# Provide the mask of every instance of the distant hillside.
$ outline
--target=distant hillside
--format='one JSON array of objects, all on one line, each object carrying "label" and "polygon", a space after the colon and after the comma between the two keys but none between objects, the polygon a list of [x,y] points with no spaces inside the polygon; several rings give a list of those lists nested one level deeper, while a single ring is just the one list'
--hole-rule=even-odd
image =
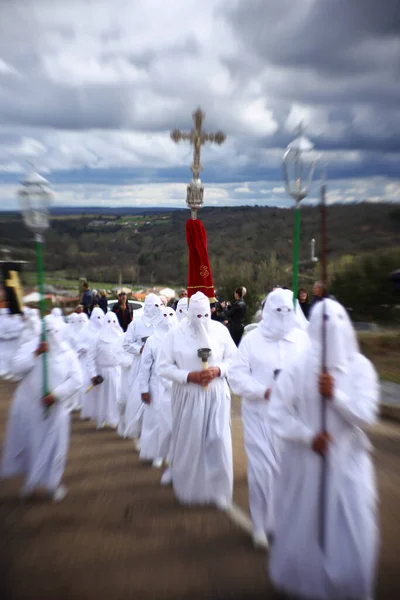
[{"label": "distant hillside", "polygon": [[[73,215],[142,215],[158,213],[172,212],[179,209],[174,208],[156,207],[95,207],[75,206],[71,207],[65,206],[55,207],[51,209],[51,215],[65,215],[63,216]],[[10,215],[15,216],[19,213],[15,211],[4,211],[0,210],[0,220],[2,215]]]},{"label": "distant hillside", "polygon": [[[185,223],[190,214],[188,210],[134,209],[91,209],[81,209],[79,220],[74,209],[57,209],[53,214],[52,225],[46,235],[46,270],[59,272],[63,276],[77,279],[82,274],[95,281],[117,281],[120,269],[125,283],[158,282],[179,285],[186,281],[187,250],[185,236]],[[204,208],[199,213],[208,233],[209,249],[216,281],[229,267],[240,268],[249,263],[258,264],[274,255],[281,267],[291,265],[292,254],[293,210],[270,207],[240,207]],[[330,260],[345,256],[374,251],[400,245],[400,208],[392,204],[375,204],[363,203],[351,205],[333,205],[328,208],[328,247]],[[4,213],[0,214],[0,247],[11,247],[15,258],[33,260],[34,256],[31,236],[24,227],[19,216]],[[310,240],[315,237],[317,256],[319,251],[319,208],[304,206],[302,210],[301,241],[301,261],[310,257]]]}]

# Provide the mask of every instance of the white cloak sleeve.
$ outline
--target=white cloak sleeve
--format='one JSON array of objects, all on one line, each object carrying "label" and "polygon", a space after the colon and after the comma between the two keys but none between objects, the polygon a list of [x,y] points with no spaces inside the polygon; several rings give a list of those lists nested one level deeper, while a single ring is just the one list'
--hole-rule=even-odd
[{"label": "white cloak sleeve", "polygon": [[80,390],[83,385],[83,375],[77,358],[74,352],[68,352],[68,356],[65,364],[68,369],[68,373],[64,382],[58,386],[51,392],[59,402],[63,403]]},{"label": "white cloak sleeve", "polygon": [[359,353],[353,363],[350,374],[352,383],[351,397],[340,389],[340,382],[334,385],[334,395],[332,399],[327,401],[332,408],[346,421],[350,424],[361,427],[374,424],[378,418],[380,393],[378,376],[372,364],[367,358]]},{"label": "white cloak sleeve", "polygon": [[[35,352],[38,346],[38,340],[34,339],[22,345],[18,350],[16,356],[12,359],[11,366],[12,374],[18,377],[22,377],[28,373],[32,369],[35,364],[37,358]],[[43,359],[39,357],[41,361]]]},{"label": "white cloak sleeve", "polygon": [[140,340],[137,340],[136,323],[135,321],[132,321],[127,330],[124,340],[123,347],[125,351],[136,356],[140,356],[140,351],[144,343]]},{"label": "white cloak sleeve", "polygon": [[77,338],[76,343],[76,350],[78,354],[79,355],[86,354],[89,350],[89,345],[90,339],[87,331],[85,331],[81,333],[81,335]]},{"label": "white cloak sleeve", "polygon": [[311,430],[297,417],[296,404],[298,384],[300,380],[299,376],[300,372],[296,366],[300,363],[296,363],[281,373],[272,390],[268,406],[268,418],[272,428],[276,435],[284,439],[298,442],[310,447],[317,432]]},{"label": "white cloak sleeve", "polygon": [[94,377],[98,375],[97,368],[96,360],[97,352],[97,343],[93,343],[90,347],[88,352],[87,363],[87,371],[90,378],[91,379]]},{"label": "white cloak sleeve", "polygon": [[138,378],[138,384],[139,390],[141,394],[149,392],[149,389],[151,374],[154,362],[154,359],[151,347],[151,344],[147,343],[144,349],[142,354],[139,373]]},{"label": "white cloak sleeve", "polygon": [[238,350],[227,328],[222,325],[222,331],[224,335],[224,340],[223,338],[224,346],[224,352],[222,362],[216,366],[220,367],[221,377],[227,377],[232,364],[237,355]]},{"label": "white cloak sleeve", "polygon": [[187,379],[189,372],[188,370],[181,369],[176,365],[173,354],[173,343],[174,329],[165,335],[160,350],[158,368],[160,377],[182,385],[187,383]]},{"label": "white cloak sleeve", "polygon": [[235,358],[233,359],[228,372],[228,382],[234,394],[245,398],[249,400],[262,400],[266,391],[266,387],[253,378],[250,363],[250,347],[253,336],[249,333],[241,342]]}]

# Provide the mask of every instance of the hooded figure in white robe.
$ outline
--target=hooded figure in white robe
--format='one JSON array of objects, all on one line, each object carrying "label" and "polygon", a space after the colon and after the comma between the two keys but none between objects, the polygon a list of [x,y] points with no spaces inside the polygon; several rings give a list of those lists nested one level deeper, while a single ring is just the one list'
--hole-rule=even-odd
[{"label": "hooded figure in white robe", "polygon": [[63,322],[66,326],[66,321],[65,321],[62,309],[59,307],[54,307],[51,311],[51,315],[57,319],[59,319],[62,324]]},{"label": "hooded figure in white robe", "polygon": [[[311,344],[310,354],[304,354],[283,372],[272,392],[269,408],[269,419],[276,434],[282,439],[281,472],[277,487],[278,509],[276,513],[274,539],[270,555],[269,568],[271,580],[279,590],[299,598],[330,600],[347,598],[365,600],[373,597],[378,553],[377,496],[373,464],[370,457],[370,444],[362,428],[375,423],[378,415],[379,387],[377,375],[370,361],[359,353],[355,332],[344,308],[334,300],[326,299],[314,307],[310,320],[309,333]],[[321,454],[325,456],[326,465],[325,524],[325,549],[323,553],[319,544],[320,487],[322,467]],[[322,375],[322,323],[324,304],[326,316],[326,365],[329,373]],[[322,409],[321,392],[326,398],[326,428],[329,438],[322,431]]]},{"label": "hooded figure in white robe", "polygon": [[179,323],[187,316],[188,306],[188,298],[186,297],[182,297],[178,302],[176,308],[176,314],[178,323]]},{"label": "hooded figure in white robe", "polygon": [[[157,468],[161,467],[169,452],[169,446],[162,448],[164,452],[160,453],[160,416],[161,411],[168,413],[168,398],[160,397],[164,392],[158,373],[157,362],[163,338],[167,332],[177,324],[175,311],[171,308],[163,306],[160,312],[160,321],[155,326],[154,332],[147,341],[142,355],[138,379],[138,384],[142,400],[145,403],[141,437],[140,460],[153,460],[153,466]],[[169,403],[169,414],[167,418],[171,423],[171,408]],[[163,422],[166,416],[162,415]]]},{"label": "hooded figure in white robe", "polygon": [[[77,354],[78,359],[85,381],[87,377],[87,356],[88,356],[86,347],[82,345],[81,341],[83,336],[84,336],[89,324],[89,319],[86,313],[83,312],[77,315],[78,317],[74,324],[75,328],[73,342],[74,349]],[[76,397],[74,405],[74,410],[79,410],[82,408],[84,399],[84,393],[86,388],[82,387]]]},{"label": "hooded figure in white robe", "polygon": [[144,313],[142,317],[133,320],[130,324],[126,333],[124,343],[124,349],[128,356],[130,365],[129,370],[124,378],[124,386],[123,395],[120,402],[121,406],[120,411],[121,418],[123,418],[125,427],[124,436],[134,439],[136,450],[140,449],[139,439],[141,434],[141,430],[144,410],[144,405],[142,401],[138,383],[138,377],[141,361],[142,353],[145,346],[145,339],[149,337],[153,334],[155,326],[160,321],[160,312],[162,304],[160,298],[156,295],[152,293],[146,296],[144,304]]},{"label": "hooded figure in white robe", "polygon": [[233,392],[242,397],[242,416],[245,446],[248,464],[248,480],[250,509],[253,528],[253,543],[258,548],[267,548],[267,535],[272,529],[274,513],[274,495],[275,483],[279,473],[279,452],[278,441],[270,426],[268,414],[270,394],[281,372],[288,368],[290,363],[307,350],[309,343],[307,334],[302,330],[293,307],[292,293],[287,290],[277,289],[268,295],[264,304],[261,324],[242,338],[236,358],[232,363],[228,375],[228,381]]},{"label": "hooded figure in white robe", "polygon": [[[32,340],[35,339],[37,344],[39,344],[42,330],[42,322],[40,316],[40,312],[36,309],[28,307],[24,307],[21,317],[21,326],[22,326],[13,354],[10,358],[10,362],[12,365],[12,361],[19,350],[23,345]],[[12,375],[10,372],[9,379],[15,382],[20,381],[21,376],[17,375]],[[10,370],[11,372],[11,365]]]},{"label": "hooded figure in white robe", "polygon": [[18,349],[23,345],[31,340],[35,339],[38,345],[40,341],[40,337],[42,330],[42,321],[40,316],[40,312],[36,309],[28,307],[25,307],[23,311],[23,328],[19,340]]},{"label": "hooded figure in white robe", "polygon": [[8,308],[0,308],[0,377],[3,378],[9,373],[8,341],[9,319],[10,314]]},{"label": "hooded figure in white robe", "polygon": [[[63,331],[64,338],[68,330],[68,323],[65,317],[64,316],[62,309],[59,307],[54,307],[51,311],[51,313],[50,313],[53,317],[57,319],[58,323],[61,328],[61,331]],[[72,313],[75,314],[77,313]]]},{"label": "hooded figure in white robe", "polygon": [[124,332],[120,326],[116,315],[110,310],[104,317],[102,327],[96,343],[89,352],[88,359],[88,371],[92,379],[93,378],[100,375],[105,380],[97,386],[98,390],[94,412],[94,417],[97,422],[97,428],[99,429],[107,425],[114,428],[118,427],[119,417],[117,403],[120,396],[121,380],[121,363],[123,359],[123,348]]},{"label": "hooded figure in white robe", "polygon": [[0,350],[1,354],[0,363],[1,376],[7,380],[16,380],[17,378],[11,372],[11,363],[16,353],[19,344],[19,340],[23,327],[23,319],[21,315],[17,314],[11,314],[7,308],[2,310],[0,325]]},{"label": "hooded figure in white robe", "polygon": [[[229,509],[232,503],[233,481],[233,470],[230,416],[231,401],[229,388],[226,379],[226,373],[237,351],[228,330],[220,323],[212,321],[209,299],[199,291],[191,297],[187,317],[164,337],[159,360],[159,376],[172,381],[172,435],[171,456],[172,483],[179,502],[193,504],[215,504],[221,509]],[[211,353],[208,359],[208,368],[203,371],[201,360],[198,355],[198,349],[210,348]]]},{"label": "hooded figure in white robe", "polygon": [[68,340],[70,343],[72,348],[77,352],[77,343],[83,329],[88,326],[88,316],[83,312],[78,314],[74,313],[71,314],[69,322],[67,326],[68,334]]},{"label": "hooded figure in white robe", "polygon": [[96,345],[102,326],[105,315],[101,308],[95,307],[92,312],[89,321],[88,326],[83,329],[77,339],[77,349],[84,378],[84,385],[82,390],[81,401],[82,406],[81,419],[91,419],[95,418],[95,408],[97,404],[97,396],[99,389],[97,385],[88,392],[85,391],[91,386],[91,377],[88,368],[88,359],[90,350]]},{"label": "hooded figure in white robe", "polygon": [[[78,341],[81,334],[88,324],[88,316],[83,312],[79,314],[75,313],[71,314],[69,322],[66,328],[62,327],[61,322],[59,325],[66,341],[70,346],[72,350],[76,352],[81,368],[86,368],[86,356],[81,362],[78,347]],[[69,399],[69,408],[71,412],[81,410],[84,390],[83,386],[78,393]],[[57,320],[61,321],[60,316],[55,316]]]},{"label": "hooded figure in white robe", "polygon": [[54,500],[58,501],[64,498],[66,491],[61,482],[66,463],[70,434],[70,418],[66,403],[70,397],[78,391],[84,382],[76,356],[63,341],[58,322],[50,315],[45,318],[47,343],[48,385],[50,392],[46,399],[51,405],[46,419],[43,398],[43,366],[41,353],[46,348],[46,344],[38,346],[36,338],[21,346],[12,363],[13,373],[23,377],[17,389],[11,406],[2,463],[2,477],[21,475],[25,477],[22,495],[28,497],[37,487],[43,487],[51,494]]}]

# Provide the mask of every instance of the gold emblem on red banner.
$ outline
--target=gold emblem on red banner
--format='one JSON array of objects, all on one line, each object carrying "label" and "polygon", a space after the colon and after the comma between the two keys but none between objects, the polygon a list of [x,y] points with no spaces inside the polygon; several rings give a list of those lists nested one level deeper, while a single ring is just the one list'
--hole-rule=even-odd
[{"label": "gold emblem on red banner", "polygon": [[209,271],[207,266],[203,265],[200,268],[200,276],[204,278],[210,277],[209,276]]}]

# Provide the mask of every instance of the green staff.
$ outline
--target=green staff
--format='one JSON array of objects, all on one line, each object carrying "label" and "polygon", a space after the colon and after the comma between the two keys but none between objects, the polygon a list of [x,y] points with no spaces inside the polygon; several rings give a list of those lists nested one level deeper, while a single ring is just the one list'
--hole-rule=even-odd
[{"label": "green staff", "polygon": [[[22,183],[18,194],[20,201],[21,210],[26,227],[34,234],[36,253],[37,278],[40,300],[40,309],[42,324],[41,341],[46,343],[46,335],[44,318],[45,316],[45,299],[43,255],[44,233],[49,226],[49,207],[51,199],[53,195],[47,180],[36,173],[32,169]],[[43,391],[43,398],[49,394],[48,381],[48,374],[47,353],[43,351],[42,355]],[[46,407],[44,410],[45,419],[48,416],[50,408]]]},{"label": "green staff", "polygon": [[295,201],[294,229],[293,244],[293,278],[292,282],[293,298],[294,307],[296,307],[298,288],[299,253],[300,239],[300,224],[301,220],[300,211],[300,203],[309,193],[316,162],[310,155],[313,145],[304,134],[304,128],[302,123],[300,123],[294,140],[288,145],[283,158],[283,171],[286,188],[288,193]]}]

